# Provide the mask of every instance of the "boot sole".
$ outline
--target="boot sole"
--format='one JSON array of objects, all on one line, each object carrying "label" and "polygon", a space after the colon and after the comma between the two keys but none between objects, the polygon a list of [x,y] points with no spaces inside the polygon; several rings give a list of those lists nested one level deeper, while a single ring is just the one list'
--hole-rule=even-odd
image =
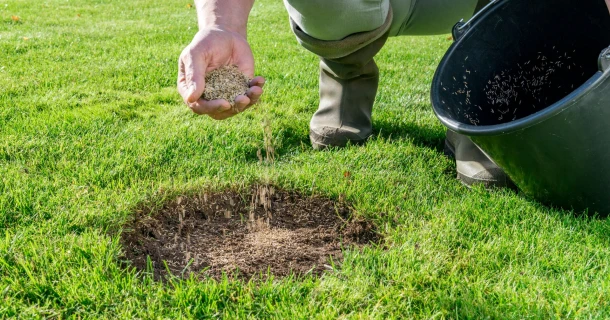
[{"label": "boot sole", "polygon": [[348,145],[356,145],[358,146],[366,144],[366,140],[356,141],[350,141],[342,145],[327,145],[315,142],[311,139],[310,140],[313,149],[317,151],[323,151],[335,148],[343,148],[347,146]]},{"label": "boot sole", "polygon": [[364,145],[372,135],[364,139],[358,140],[348,140],[340,141],[337,143],[333,143],[325,144],[318,141],[324,138],[324,137],[310,131],[310,136],[309,134],[311,145],[314,150],[322,151],[334,148],[343,148],[349,145]]}]

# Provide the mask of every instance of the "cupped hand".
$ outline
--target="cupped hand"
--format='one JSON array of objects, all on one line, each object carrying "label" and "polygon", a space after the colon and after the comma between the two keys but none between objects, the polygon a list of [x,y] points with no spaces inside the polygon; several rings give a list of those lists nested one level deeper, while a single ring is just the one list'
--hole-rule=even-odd
[{"label": "cupped hand", "polygon": [[[233,116],[245,110],[256,103],[262,94],[265,81],[264,77],[254,77],[254,58],[250,47],[244,36],[236,32],[213,28],[198,31],[192,41],[182,52],[179,59],[179,69],[177,83],[177,88],[185,103],[197,114],[205,114],[217,120],[222,120]],[[249,88],[245,95],[238,96],[235,100],[235,106],[233,109],[227,100],[205,100],[201,98],[205,89],[205,74],[224,65],[236,65],[247,76],[252,79],[249,84]]]}]

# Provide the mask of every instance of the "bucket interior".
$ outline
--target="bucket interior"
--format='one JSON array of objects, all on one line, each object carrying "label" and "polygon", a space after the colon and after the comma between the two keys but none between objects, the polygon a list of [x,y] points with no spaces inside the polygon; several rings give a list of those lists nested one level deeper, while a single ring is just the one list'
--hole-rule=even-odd
[{"label": "bucket interior", "polygon": [[458,122],[480,126],[493,125],[510,122],[533,114],[553,104],[577,89],[598,71],[598,58],[602,50],[610,45],[610,14],[603,0],[586,0],[582,1],[566,0],[502,0],[477,20],[471,28],[450,50],[438,70],[432,90],[432,97],[435,108],[442,108],[445,114]]}]

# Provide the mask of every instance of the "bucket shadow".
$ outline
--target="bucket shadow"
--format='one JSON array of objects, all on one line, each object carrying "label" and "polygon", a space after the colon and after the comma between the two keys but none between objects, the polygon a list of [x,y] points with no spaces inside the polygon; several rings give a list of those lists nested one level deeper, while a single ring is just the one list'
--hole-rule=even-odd
[{"label": "bucket shadow", "polygon": [[[426,148],[436,151],[442,154],[444,150],[445,130],[435,127],[418,125],[414,123],[405,122],[401,123],[395,122],[385,117],[374,119],[374,134],[377,136],[389,141],[395,141],[407,139],[415,145],[419,147]],[[507,189],[517,194],[523,198],[536,203],[545,208],[569,216],[579,218],[587,218],[596,221],[600,221],[607,220],[610,215],[609,213],[601,213],[584,210],[578,211],[560,207],[549,203],[539,201],[526,194],[515,185],[511,185]],[[455,178],[456,174],[455,167],[453,166],[445,172],[447,177]]]},{"label": "bucket shadow", "polygon": [[[526,194],[519,190],[519,194],[523,197],[531,201],[535,202],[541,206],[557,212],[559,212],[563,215],[581,219],[587,219],[592,222],[599,221],[603,221],[607,220],[610,215],[610,213],[602,213],[594,211],[588,209],[582,210],[574,210],[573,208],[556,206],[552,203],[539,201]],[[566,223],[564,220],[563,222],[565,225]]]}]

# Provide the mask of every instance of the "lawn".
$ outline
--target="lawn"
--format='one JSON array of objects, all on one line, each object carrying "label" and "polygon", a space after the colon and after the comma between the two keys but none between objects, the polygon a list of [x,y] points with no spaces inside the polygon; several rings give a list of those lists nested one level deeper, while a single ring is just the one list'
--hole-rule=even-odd
[{"label": "lawn", "polygon": [[[430,109],[429,86],[436,66],[451,42],[446,36],[392,38],[377,58],[383,76],[374,112],[375,137],[366,145],[327,152],[312,151],[308,139],[308,122],[317,106],[317,59],[299,46],[290,31],[281,1],[258,0],[250,18],[249,37],[257,62],[257,74],[267,77],[266,91],[258,106],[224,122],[193,115],[176,92],[177,57],[196,32],[196,14],[187,1],[50,0],[46,1],[4,0],[0,2],[0,317],[47,318],[382,318],[607,318],[610,314],[610,221],[546,207],[519,193],[507,190],[467,189],[455,180],[454,164],[441,153],[445,131]],[[246,188],[254,182],[270,182],[282,188],[349,201],[358,215],[374,222],[383,241],[378,245],[346,252],[341,269],[318,278],[308,276],[258,281],[171,279],[163,283],[124,265],[120,234],[141,204],[160,204],[179,195],[229,188]],[[264,148],[264,123],[270,124],[276,155],[274,164],[260,163],[256,152]]]}]

